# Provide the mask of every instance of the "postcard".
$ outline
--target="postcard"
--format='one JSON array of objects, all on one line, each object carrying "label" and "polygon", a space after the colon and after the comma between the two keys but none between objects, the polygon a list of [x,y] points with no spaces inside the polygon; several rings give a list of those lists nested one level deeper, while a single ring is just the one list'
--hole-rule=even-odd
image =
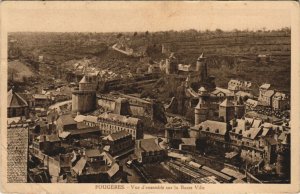
[{"label": "postcard", "polygon": [[6,193],[172,193],[299,193],[299,81],[299,3],[289,1],[263,2],[240,1],[83,1],[31,2],[1,2],[1,112],[1,192]]}]

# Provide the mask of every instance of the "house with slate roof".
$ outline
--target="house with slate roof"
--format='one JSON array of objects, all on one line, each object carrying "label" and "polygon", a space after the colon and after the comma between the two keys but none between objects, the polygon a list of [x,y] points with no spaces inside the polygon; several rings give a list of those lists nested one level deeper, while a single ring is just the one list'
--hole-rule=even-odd
[{"label": "house with slate roof", "polygon": [[124,154],[129,151],[133,152],[134,148],[134,140],[132,140],[132,135],[125,131],[121,131],[114,133],[110,134],[102,139],[105,146],[104,145],[104,150],[108,152],[113,156],[123,154],[124,152]]},{"label": "house with slate roof", "polygon": [[84,151],[80,158],[74,165],[71,169],[72,176],[77,179],[78,182],[83,183],[107,183],[116,182],[120,180],[121,179],[122,169],[118,164],[113,158],[111,155],[106,152],[102,152],[102,153],[98,150],[93,149],[95,150],[90,150]]},{"label": "house with slate roof", "polygon": [[23,98],[18,93],[14,92],[13,87],[7,94],[7,117],[10,118],[14,117],[27,116],[28,114],[28,105],[27,101]]},{"label": "house with slate roof", "polygon": [[166,156],[166,151],[159,146],[158,143],[158,139],[156,138],[153,138],[149,139],[145,139],[137,140],[136,143],[135,150],[135,154],[137,157],[138,162],[143,163],[149,163],[158,162],[164,160]]}]

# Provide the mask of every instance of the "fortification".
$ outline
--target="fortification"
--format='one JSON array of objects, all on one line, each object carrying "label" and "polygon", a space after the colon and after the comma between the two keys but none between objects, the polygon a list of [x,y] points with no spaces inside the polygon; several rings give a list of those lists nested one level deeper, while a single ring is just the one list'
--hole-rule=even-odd
[{"label": "fortification", "polygon": [[200,76],[200,81],[204,81],[206,80],[208,76],[207,75],[207,66],[205,62],[206,57],[203,56],[203,53],[202,53],[197,60],[196,65],[196,72],[199,72]]},{"label": "fortification", "polygon": [[79,83],[79,89],[77,89],[73,90],[72,95],[72,112],[74,113],[78,113],[83,114],[89,112],[90,112],[96,109],[96,91],[93,83],[87,81],[86,77],[85,75]]},{"label": "fortification", "polygon": [[204,121],[208,119],[209,107],[209,103],[208,99],[209,95],[205,88],[203,87],[202,86],[199,90],[199,102],[195,108],[195,125],[197,125]]}]

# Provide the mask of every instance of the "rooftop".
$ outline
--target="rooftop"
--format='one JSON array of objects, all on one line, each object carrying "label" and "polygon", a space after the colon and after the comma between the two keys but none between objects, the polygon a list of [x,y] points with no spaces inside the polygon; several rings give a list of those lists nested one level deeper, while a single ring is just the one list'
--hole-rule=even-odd
[{"label": "rooftop", "polygon": [[261,84],[260,89],[266,89],[266,90],[270,88],[271,86],[271,84],[266,84],[266,83],[262,85]]},{"label": "rooftop", "polygon": [[28,105],[25,99],[20,96],[19,94],[14,92],[12,88],[8,93],[7,96],[7,105],[8,109],[10,107],[16,107],[14,108],[20,107],[24,107],[28,106]]},{"label": "rooftop", "polygon": [[163,149],[156,143],[156,139],[154,138],[149,138],[151,139],[147,139],[137,140],[140,141],[140,148],[145,151],[148,152],[160,151]]},{"label": "rooftop", "polygon": [[211,93],[215,95],[216,95],[221,92],[225,94],[227,96],[233,96],[233,94],[230,90],[218,87],[216,87],[216,89]]},{"label": "rooftop", "polygon": [[86,77],[87,76],[83,76],[83,77],[79,83],[88,83]]},{"label": "rooftop", "polygon": [[100,115],[99,114],[99,118],[107,119],[112,121],[116,121],[124,123],[133,125],[137,125],[139,120],[140,120],[140,119],[132,117],[125,116],[117,114],[112,113],[108,113],[106,112],[104,113]]},{"label": "rooftop", "polygon": [[74,119],[71,114],[66,114],[64,115],[60,115],[58,119],[60,119],[63,125],[76,125],[76,121]]},{"label": "rooftop", "polygon": [[89,149],[85,151],[85,155],[88,157],[100,157],[101,155],[101,154],[100,150],[96,149]]},{"label": "rooftop", "polygon": [[220,105],[220,106],[225,107],[230,107],[235,105],[230,101],[227,99],[225,99]]},{"label": "rooftop", "polygon": [[225,135],[225,134],[227,130],[227,124],[224,122],[215,121],[209,120],[207,120],[203,122],[198,125],[199,129],[200,130],[212,133],[216,133],[218,134]]},{"label": "rooftop", "polygon": [[274,95],[275,91],[273,90],[268,90],[265,92],[265,96],[270,97],[273,95]]},{"label": "rooftop", "polygon": [[113,133],[103,138],[104,140],[115,141],[122,138],[126,137],[130,137],[132,135],[125,131],[118,131],[120,132]]}]

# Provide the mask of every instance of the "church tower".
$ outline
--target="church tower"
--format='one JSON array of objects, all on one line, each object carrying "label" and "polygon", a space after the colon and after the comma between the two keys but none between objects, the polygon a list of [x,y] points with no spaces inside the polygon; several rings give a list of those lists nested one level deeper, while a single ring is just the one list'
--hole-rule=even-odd
[{"label": "church tower", "polygon": [[195,125],[197,125],[206,120],[207,120],[209,109],[209,104],[208,97],[209,95],[207,91],[204,87],[201,87],[199,90],[199,101],[196,107],[195,108]]}]

